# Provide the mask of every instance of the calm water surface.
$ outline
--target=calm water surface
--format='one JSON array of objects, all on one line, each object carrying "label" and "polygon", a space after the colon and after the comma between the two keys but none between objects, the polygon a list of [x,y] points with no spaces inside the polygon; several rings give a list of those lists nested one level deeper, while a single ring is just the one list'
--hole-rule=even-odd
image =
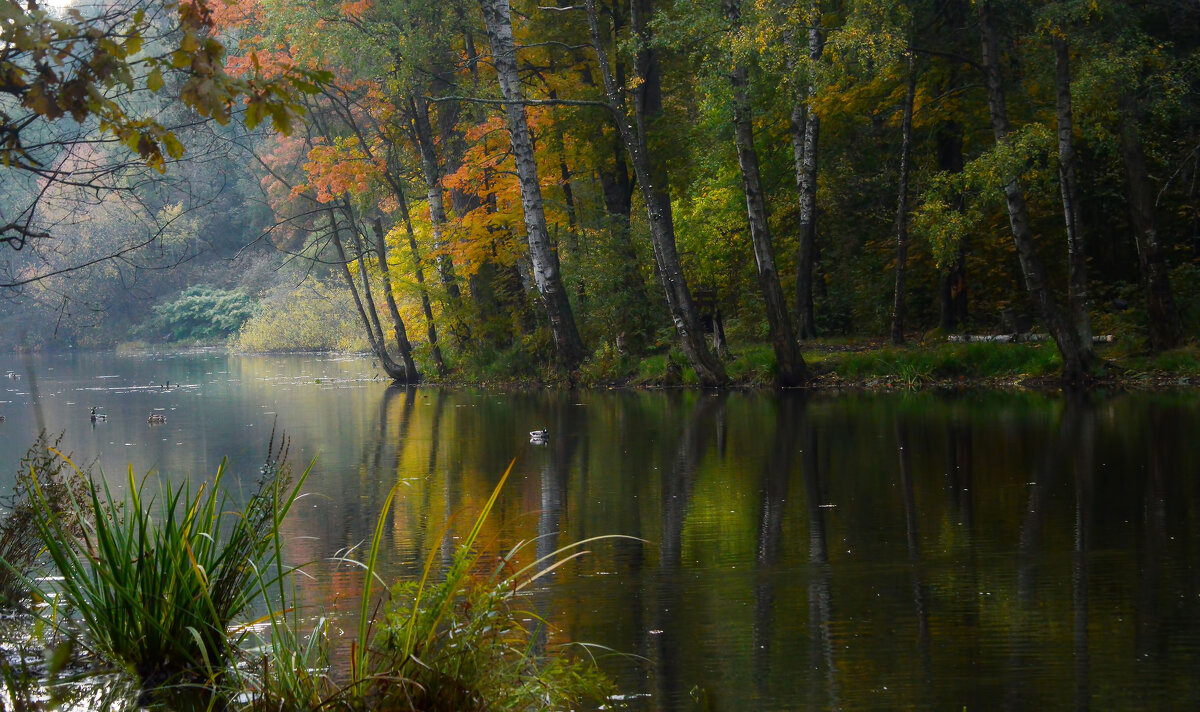
[{"label": "calm water surface", "polygon": [[[955,709],[1200,709],[1200,401],[1195,393],[1120,396],[1079,402],[1028,394],[823,395],[613,391],[527,393],[387,389],[367,359],[307,357],[235,357],[202,353],[159,357],[87,355],[0,360],[24,378],[0,381],[0,483],[8,483],[39,426],[66,432],[63,444],[81,463],[94,460],[112,482],[154,469],[173,481],[207,479],[227,455],[234,487],[252,484],[274,423],[292,438],[292,462],[317,461],[304,498],[287,524],[292,559],[320,562],[302,594],[312,610],[353,602],[362,583],[357,571],[325,561],[369,537],[387,491],[401,481],[401,496],[387,523],[384,569],[390,578],[412,575],[426,558],[450,555],[441,533],[465,530],[512,457],[517,465],[484,537],[495,556],[528,539],[527,559],[572,541],[602,534],[628,534],[646,541],[609,542],[553,573],[528,604],[558,627],[555,638],[600,644],[625,655],[602,658],[624,696],[610,707],[638,710]],[[529,444],[527,431],[545,426],[551,431],[547,446]],[[93,405],[109,416],[93,427],[87,413]],[[147,424],[151,411],[166,414],[165,425]]]}]

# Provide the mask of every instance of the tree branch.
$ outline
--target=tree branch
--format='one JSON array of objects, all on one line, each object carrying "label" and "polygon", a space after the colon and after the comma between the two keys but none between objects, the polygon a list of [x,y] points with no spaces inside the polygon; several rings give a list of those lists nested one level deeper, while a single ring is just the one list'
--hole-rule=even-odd
[{"label": "tree branch", "polygon": [[526,99],[516,102],[509,102],[502,99],[491,99],[463,96],[449,96],[439,97],[425,96],[427,100],[434,103],[456,101],[496,106],[504,106],[510,104],[516,104],[530,106],[585,106],[603,108],[607,110],[612,109],[607,102],[587,100],[549,99],[544,100]]}]

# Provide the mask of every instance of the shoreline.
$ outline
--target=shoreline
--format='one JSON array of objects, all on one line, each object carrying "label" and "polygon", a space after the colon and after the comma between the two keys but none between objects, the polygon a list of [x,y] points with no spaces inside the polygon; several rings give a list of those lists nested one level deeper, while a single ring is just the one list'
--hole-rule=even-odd
[{"label": "shoreline", "polygon": [[[785,388],[774,384],[774,356],[766,344],[743,344],[725,364],[731,380],[725,387],[702,387],[678,354],[670,350],[638,357],[620,356],[612,363],[586,362],[577,372],[567,373],[547,367],[543,373],[501,377],[494,373],[468,373],[469,363],[443,379],[424,374],[418,386],[526,391],[561,388],[589,390],[663,390],[798,391],[821,392],[843,391],[898,392],[925,390],[965,390],[976,389],[1055,392],[1064,390],[1057,374],[1059,366],[1054,346],[1043,343],[940,342],[933,344],[921,343],[896,347],[882,341],[860,339],[809,343],[804,356],[812,377],[806,385]],[[1096,377],[1083,391],[1126,391],[1189,390],[1200,387],[1200,346],[1192,344],[1161,354],[1139,353],[1126,346],[1105,344],[1097,349]],[[371,352],[303,351],[238,352],[220,343],[181,345],[141,344],[94,350],[130,357],[196,353],[222,353],[241,356],[298,356],[375,359]],[[46,355],[80,354],[91,350],[42,351]]]}]

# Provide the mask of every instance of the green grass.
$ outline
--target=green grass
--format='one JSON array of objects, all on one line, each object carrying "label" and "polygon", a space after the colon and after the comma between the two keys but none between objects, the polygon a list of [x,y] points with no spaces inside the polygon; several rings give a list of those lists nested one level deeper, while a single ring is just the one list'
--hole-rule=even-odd
[{"label": "green grass", "polygon": [[[74,473],[85,484],[51,500],[50,483],[70,461],[50,446],[48,455],[28,459],[30,522],[57,577],[38,579],[19,573],[36,596],[53,603],[39,618],[58,645],[49,680],[37,680],[26,670],[8,665],[0,669],[0,681],[14,703],[53,687],[54,669],[68,659],[94,681],[78,688],[116,693],[113,710],[151,702],[159,705],[254,710],[389,709],[431,712],[474,709],[534,711],[577,708],[585,699],[604,700],[612,685],[596,666],[590,646],[549,644],[546,622],[525,607],[527,589],[605,536],[572,544],[513,571],[524,544],[519,544],[498,563],[485,562],[481,533],[513,466],[509,467],[459,545],[446,572],[437,572],[440,548],[430,553],[420,579],[391,586],[380,609],[378,563],[396,487],[383,504],[363,567],[365,579],[347,673],[332,661],[337,642],[325,617],[315,623],[296,607],[295,571],[283,563],[280,523],[295,501],[309,470],[293,482],[285,461],[285,447],[269,456],[257,488],[243,509],[230,509],[221,485],[227,471],[223,462],[212,482],[200,487],[155,485],[149,476],[138,480],[128,471],[128,495],[118,498],[105,482]],[[252,622],[245,619],[260,604],[267,612]]]},{"label": "green grass", "polygon": [[1192,344],[1186,346],[1161,353],[1142,356],[1133,356],[1126,359],[1124,365],[1130,372],[1147,377],[1156,376],[1171,376],[1179,378],[1193,379],[1200,378],[1200,346]]},{"label": "green grass", "polygon": [[769,344],[750,344],[738,349],[734,354],[734,359],[726,365],[727,373],[734,383],[756,386],[770,386],[774,384],[777,376],[777,364],[773,349]]},{"label": "green grass", "polygon": [[44,477],[31,467],[35,526],[59,579],[55,583],[33,584],[41,596],[55,602],[51,623],[103,662],[133,673],[145,688],[178,683],[214,684],[232,658],[241,634],[230,627],[253,606],[279,554],[278,526],[297,496],[308,470],[292,484],[283,449],[264,466],[258,487],[244,508],[230,516],[227,497],[220,487],[227,469],[223,462],[211,483],[194,492],[186,484],[173,488],[161,483],[155,492],[149,476],[138,481],[129,468],[127,498],[117,498],[104,480],[89,479],[84,496],[72,502],[73,517],[64,518],[48,496]]},{"label": "green grass", "polygon": [[826,359],[827,367],[841,378],[858,381],[877,379],[890,379],[906,386],[917,387],[936,380],[973,379],[1051,376],[1061,368],[1061,360],[1052,344],[1000,344],[986,343],[952,344],[947,343],[931,347],[909,348],[895,348],[887,347],[868,351],[837,354]]}]

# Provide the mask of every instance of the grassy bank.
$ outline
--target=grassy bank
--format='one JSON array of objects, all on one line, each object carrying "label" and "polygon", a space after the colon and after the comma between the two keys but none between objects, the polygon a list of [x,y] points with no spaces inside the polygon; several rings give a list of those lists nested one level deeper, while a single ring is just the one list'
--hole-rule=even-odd
[{"label": "grassy bank", "polygon": [[[897,347],[875,340],[819,340],[805,343],[803,352],[816,388],[854,387],[879,389],[964,386],[1054,387],[1062,363],[1053,343],[955,343],[943,342]],[[1138,388],[1200,385],[1200,347],[1194,344],[1160,354],[1146,354],[1122,343],[1098,344],[1095,374],[1098,384]],[[699,383],[681,353],[674,350],[637,359],[623,357],[594,359],[581,369],[578,385],[592,387],[619,386],[646,387],[690,386]],[[775,357],[768,344],[751,344],[735,349],[725,364],[734,387],[772,387],[775,381]]]},{"label": "grassy bank", "polygon": [[[1053,343],[955,343],[939,340],[896,347],[880,339],[817,339],[803,343],[802,352],[812,377],[811,387],[880,389],[973,386],[1055,388],[1062,362]],[[483,354],[459,361],[451,355],[452,371],[439,379],[419,348],[416,359],[424,382],[441,385],[521,388],[554,387],[606,388],[611,387],[655,388],[698,386],[698,380],[681,351],[666,346],[646,355],[623,354],[610,347],[601,347],[574,373],[564,372],[552,361],[516,346],[508,351]],[[1138,343],[1119,341],[1097,344],[1094,374],[1097,385],[1130,388],[1190,387],[1200,384],[1200,344],[1190,343],[1178,349],[1154,354],[1145,352]],[[735,344],[724,363],[733,388],[772,388],[776,379],[776,362],[771,346],[764,343]]]}]

